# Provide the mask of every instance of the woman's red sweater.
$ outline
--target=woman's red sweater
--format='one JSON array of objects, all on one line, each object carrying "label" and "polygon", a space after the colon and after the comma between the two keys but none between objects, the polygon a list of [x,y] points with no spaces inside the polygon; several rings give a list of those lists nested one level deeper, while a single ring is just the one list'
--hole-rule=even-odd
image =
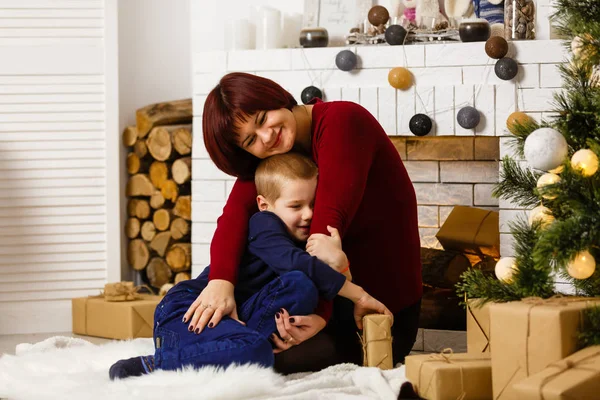
[{"label": "woman's red sweater", "polygon": [[[353,281],[383,303],[394,313],[415,303],[422,295],[420,248],[416,198],[413,186],[397,151],[376,119],[361,106],[352,102],[317,102],[312,109],[312,157],[320,169],[311,232],[328,234],[327,225],[336,227],[342,236],[343,248],[350,262]],[[237,179],[218,222],[211,246],[211,266],[209,279],[224,279],[235,284],[238,267],[246,247],[249,218],[257,211],[255,182]],[[331,312],[330,304],[321,304],[318,313],[327,320]]]}]

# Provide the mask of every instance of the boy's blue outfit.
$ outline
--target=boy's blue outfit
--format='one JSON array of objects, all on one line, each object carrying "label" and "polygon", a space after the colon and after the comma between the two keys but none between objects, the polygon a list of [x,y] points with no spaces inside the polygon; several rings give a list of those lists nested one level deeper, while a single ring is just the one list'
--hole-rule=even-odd
[{"label": "boy's blue outfit", "polygon": [[182,317],[208,283],[209,266],[195,279],[182,282],[172,288],[158,306],[155,313],[154,339],[156,351],[154,357],[143,357],[146,372],[156,369],[172,370],[187,366],[201,367],[206,365],[225,366],[232,364],[256,363],[269,367],[274,365],[274,356],[269,337],[276,331],[275,314],[283,307],[292,315],[309,315],[315,310],[319,296],[332,301],[345,282],[345,277],[315,257],[311,256],[290,237],[283,222],[273,213],[264,211],[254,214],[249,222],[249,234],[247,250],[242,260],[234,293],[240,319],[245,322],[245,326],[227,316],[214,328],[205,328],[199,335],[187,330],[189,323],[182,323]]}]

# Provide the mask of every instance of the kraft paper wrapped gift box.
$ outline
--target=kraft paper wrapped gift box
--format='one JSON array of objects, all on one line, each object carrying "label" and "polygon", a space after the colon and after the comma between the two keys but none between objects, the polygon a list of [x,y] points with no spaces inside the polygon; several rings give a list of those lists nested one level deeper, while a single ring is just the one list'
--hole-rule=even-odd
[{"label": "kraft paper wrapped gift box", "polygon": [[583,312],[586,308],[600,304],[600,298],[587,298],[565,297],[545,300],[537,299],[529,299],[501,304],[495,303],[490,305],[492,369],[494,400],[511,400],[519,397],[514,388],[515,384],[543,370],[550,365],[574,353],[577,349],[577,334],[583,324]]},{"label": "kraft paper wrapped gift box", "polygon": [[514,389],[519,399],[526,400],[569,400],[573,399],[584,400],[594,400],[600,398],[600,346],[592,346],[579,351],[564,359],[551,364],[546,369],[523,380],[514,385]]},{"label": "kraft paper wrapped gift box", "polygon": [[72,310],[73,332],[77,334],[115,339],[128,339],[144,337],[152,337],[153,333],[154,315],[155,308],[161,300],[161,296],[140,295],[141,299],[129,301],[113,302],[106,301],[103,296],[97,296],[72,299]]},{"label": "kraft paper wrapped gift box", "polygon": [[490,313],[489,311],[490,303],[487,303],[481,306],[478,304],[479,300],[477,299],[467,299],[467,318],[466,322],[467,326],[467,353],[490,353]]},{"label": "kraft paper wrapped gift box", "polygon": [[430,400],[487,400],[492,398],[492,376],[490,354],[461,354],[443,353],[441,354],[411,355],[406,357],[406,377],[413,384],[418,395],[422,398]]},{"label": "kraft paper wrapped gift box", "polygon": [[445,250],[453,250],[468,253],[491,256],[497,258],[500,256],[499,213],[494,211],[464,206],[455,206],[442,226],[436,235],[436,237]]},{"label": "kraft paper wrapped gift box", "polygon": [[363,317],[363,333],[362,337],[363,349],[363,365],[370,367],[377,367],[381,369],[394,369],[392,346],[391,325],[392,327],[392,317],[387,315],[379,314],[371,314]]}]

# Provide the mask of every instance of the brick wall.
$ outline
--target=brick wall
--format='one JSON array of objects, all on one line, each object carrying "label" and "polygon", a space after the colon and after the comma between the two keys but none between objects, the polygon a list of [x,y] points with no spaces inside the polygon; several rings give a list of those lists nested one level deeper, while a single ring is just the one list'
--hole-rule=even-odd
[{"label": "brick wall", "polygon": [[[209,159],[200,136],[203,105],[207,94],[226,72],[243,71],[274,79],[298,99],[303,88],[312,84],[323,89],[325,100],[347,100],[361,104],[377,118],[396,144],[404,160],[417,192],[421,234],[424,246],[437,247],[434,235],[454,205],[471,205],[481,207],[499,207],[501,220],[501,243],[503,256],[511,253],[511,238],[505,223],[522,211],[504,202],[497,203],[490,195],[493,182],[498,180],[498,158],[509,153],[505,123],[507,116],[518,109],[526,112],[538,120],[550,114],[553,91],[562,85],[555,66],[567,57],[559,40],[513,42],[511,54],[521,65],[516,80],[508,82],[499,80],[493,72],[494,62],[486,56],[483,43],[468,43],[398,46],[351,46],[346,48],[358,54],[359,68],[349,73],[336,69],[334,59],[340,48],[254,50],[229,52],[217,51],[195,53],[193,59],[194,83],[194,124],[196,136],[193,152],[192,212],[193,274],[199,273],[209,262],[209,245],[220,213],[234,180],[217,170]],[[397,91],[387,84],[389,68],[407,66],[415,77],[415,85],[407,91]],[[428,114],[435,122],[433,131],[428,138],[415,138],[408,130],[408,120],[417,112]],[[464,130],[455,121],[456,112],[466,105],[473,105],[482,113],[482,122],[476,129]]]}]

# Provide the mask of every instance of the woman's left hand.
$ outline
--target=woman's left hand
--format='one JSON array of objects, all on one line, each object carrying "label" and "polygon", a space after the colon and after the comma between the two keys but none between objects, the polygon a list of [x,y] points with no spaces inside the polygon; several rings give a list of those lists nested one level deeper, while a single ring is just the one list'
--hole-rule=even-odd
[{"label": "woman's left hand", "polygon": [[326,326],[326,321],[321,317],[315,314],[304,316],[294,316],[290,317],[286,309],[282,309],[279,313],[279,318],[275,317],[279,337],[275,334],[271,334],[271,339],[276,346],[274,353],[280,353],[313,337]]}]

